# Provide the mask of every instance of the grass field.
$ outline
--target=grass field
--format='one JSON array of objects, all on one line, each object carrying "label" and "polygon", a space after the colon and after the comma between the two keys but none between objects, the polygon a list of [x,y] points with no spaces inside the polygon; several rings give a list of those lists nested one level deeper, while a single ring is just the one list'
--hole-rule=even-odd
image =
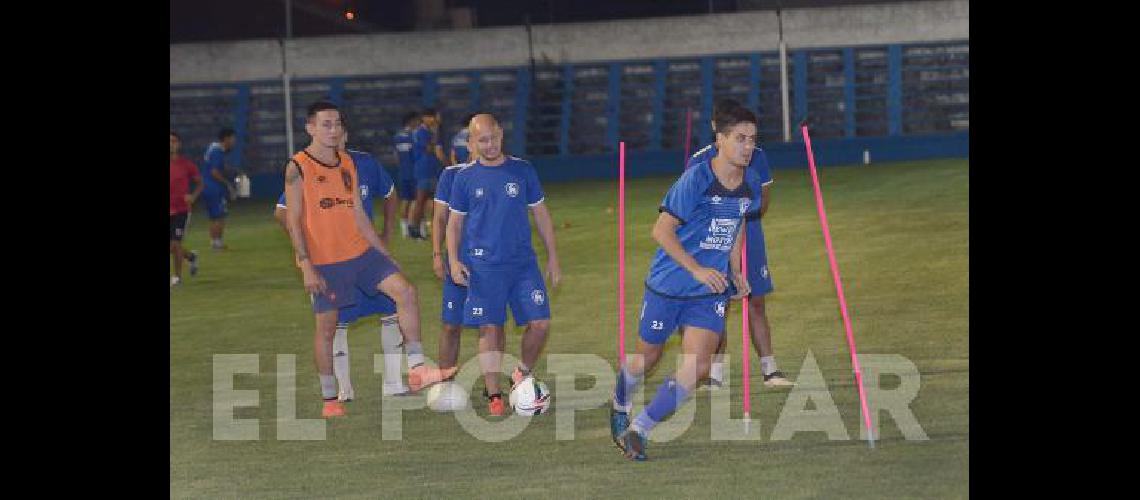
[{"label": "grass field", "polygon": [[[536,416],[521,435],[505,442],[482,442],[465,432],[453,416],[422,409],[403,414],[403,441],[381,440],[380,376],[373,371],[373,354],[381,352],[375,319],[358,322],[349,333],[357,400],[348,406],[349,416],[329,423],[324,441],[277,441],[276,360],[280,354],[296,355],[296,418],[319,418],[319,391],[312,361],[312,316],[284,234],[271,217],[272,203],[246,203],[233,208],[225,238],[232,250],[217,254],[208,249],[205,214],[196,206],[187,246],[202,251],[202,272],[170,293],[170,488],[172,497],[568,497],[572,498],[634,496],[808,498],[959,498],[969,496],[969,165],[963,159],[827,169],[823,192],[860,354],[898,354],[916,364],[921,375],[921,390],[910,406],[929,441],[906,440],[892,416],[880,415],[880,440],[872,451],[859,437],[861,418],[845,337],[806,171],[776,170],[771,205],[764,223],[775,290],[768,300],[775,347],[781,369],[795,380],[809,351],[818,364],[851,440],[829,440],[825,432],[801,432],[789,440],[769,440],[790,391],[763,389],[755,355],[752,359],[753,433],[760,432],[761,441],[711,441],[709,392],[697,392],[694,424],[676,440],[650,444],[648,463],[623,460],[609,439],[606,408],[577,412],[574,440],[555,440],[555,415]],[[546,353],[595,353],[616,367],[616,181],[545,185],[555,226],[565,283],[551,294],[553,321]],[[259,390],[259,406],[234,410],[237,418],[259,418],[259,441],[213,441],[213,354],[259,354],[261,373],[235,376],[234,388]],[[650,178],[628,182],[627,342],[632,345],[642,296],[642,283],[655,246],[648,234],[660,200],[673,178]],[[440,286],[430,271],[430,244],[395,237],[392,251],[419,290],[426,353],[435,357],[439,324]],[[731,309],[729,349],[733,362],[732,416],[740,416],[740,307]],[[647,381],[646,398],[673,366],[672,356]],[[460,362],[470,360],[476,348],[474,331],[464,334]],[[557,406],[560,389],[541,364],[537,373],[551,386]],[[518,333],[508,333],[507,352],[518,356]],[[486,415],[482,397],[472,397],[477,412]],[[666,356],[680,352],[674,338]]]}]

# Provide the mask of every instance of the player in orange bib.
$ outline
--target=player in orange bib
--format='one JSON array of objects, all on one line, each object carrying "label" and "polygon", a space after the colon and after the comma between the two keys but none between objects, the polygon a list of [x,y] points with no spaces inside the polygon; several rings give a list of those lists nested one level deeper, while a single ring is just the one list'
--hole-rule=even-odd
[{"label": "player in orange bib", "polygon": [[344,130],[339,110],[334,103],[321,101],[309,106],[306,129],[312,140],[309,145],[286,164],[285,189],[290,235],[303,276],[305,289],[313,295],[313,308],[316,318],[314,353],[324,401],[322,417],[344,416],[344,404],[337,401],[337,389],[333,366],[333,342],[339,309],[355,302],[353,287],[367,294],[385,293],[395,302],[409,364],[408,383],[413,392],[455,374],[456,366],[443,370],[425,365],[420,335],[417,290],[402,274],[379,238],[363,208],[357,186],[356,169],[350,156],[338,150]]}]

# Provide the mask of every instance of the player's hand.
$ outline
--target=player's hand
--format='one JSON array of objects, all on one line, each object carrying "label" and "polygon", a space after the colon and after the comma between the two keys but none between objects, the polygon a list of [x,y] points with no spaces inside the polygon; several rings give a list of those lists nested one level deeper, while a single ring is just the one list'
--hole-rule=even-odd
[{"label": "player's hand", "polygon": [[733,300],[740,299],[748,296],[751,292],[749,281],[739,273],[734,272],[732,280],[738,292],[729,299]]},{"label": "player's hand", "polygon": [[302,265],[302,271],[304,279],[304,285],[307,292],[313,294],[323,294],[327,288],[327,283],[311,265]]},{"label": "player's hand", "polygon": [[193,204],[196,200],[194,196],[190,194],[186,194],[185,196],[184,194],[184,199],[188,206]]},{"label": "player's hand", "polygon": [[553,289],[557,287],[561,280],[562,275],[559,263],[556,259],[550,259],[547,264],[547,281],[550,285],[550,288]]},{"label": "player's hand", "polygon": [[456,259],[450,259],[450,268],[452,280],[457,284],[461,286],[469,286],[469,271],[467,267]]},{"label": "player's hand", "polygon": [[717,294],[723,293],[727,289],[728,283],[727,278],[721,273],[711,268],[705,267],[699,267],[691,274],[697,281],[705,284]]},{"label": "player's hand", "polygon": [[444,267],[442,256],[441,254],[435,253],[433,256],[432,267],[433,265],[433,270],[437,278],[444,281]]}]

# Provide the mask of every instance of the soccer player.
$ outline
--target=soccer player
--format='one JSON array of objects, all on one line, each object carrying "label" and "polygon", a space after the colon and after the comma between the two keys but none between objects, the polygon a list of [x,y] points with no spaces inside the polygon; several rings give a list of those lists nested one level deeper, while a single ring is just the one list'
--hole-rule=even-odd
[{"label": "soccer player", "polygon": [[530,376],[545,343],[550,323],[550,310],[547,291],[531,241],[531,227],[527,214],[529,207],[547,252],[547,275],[552,289],[560,283],[561,273],[554,238],[553,225],[535,169],[527,162],[518,158],[505,156],[502,151],[503,130],[491,114],[479,114],[471,120],[469,142],[477,159],[467,167],[456,173],[450,189],[446,244],[452,279],[459,285],[469,287],[464,309],[464,323],[480,325],[479,358],[484,377],[489,410],[492,415],[503,415],[505,411],[499,386],[507,308],[509,304],[517,325],[526,325],[521,344],[521,362],[510,375],[514,385]]},{"label": "soccer player", "polygon": [[440,114],[432,108],[426,108],[421,115],[421,124],[415,131],[413,135],[413,148],[412,159],[414,163],[414,174],[416,185],[415,202],[413,206],[409,220],[409,232],[411,237],[415,239],[426,239],[424,219],[428,198],[434,193],[436,180],[445,160],[442,147],[439,143]]},{"label": "soccer player", "polygon": [[[725,309],[728,301],[749,294],[748,281],[740,272],[740,240],[746,215],[759,212],[762,181],[755,170],[746,168],[755,149],[757,135],[755,114],[738,106],[715,117],[717,154],[711,159],[694,164],[674,183],[665,196],[652,235],[659,246],[647,277],[636,351],[619,370],[611,414],[611,433],[614,441],[628,459],[645,460],[647,437],[654,427],[686,400],[701,379],[707,376],[712,356],[725,332]],[[649,404],[630,422],[631,394],[660,359],[666,340],[679,328],[682,333],[683,361],[675,373],[666,378]]]},{"label": "soccer player", "polygon": [[394,145],[398,161],[397,182],[397,192],[402,202],[401,212],[401,233],[404,238],[409,237],[408,222],[409,213],[416,194],[415,189],[414,164],[412,156],[413,142],[412,133],[418,128],[420,121],[420,115],[414,111],[406,114],[402,119],[403,127],[394,137]]},{"label": "soccer player", "polygon": [[371,296],[382,292],[394,301],[409,360],[408,384],[413,392],[454,374],[455,369],[443,370],[426,366],[420,336],[417,290],[399,270],[376,233],[361,201],[355,165],[350,155],[338,151],[343,131],[339,108],[331,102],[319,101],[308,107],[306,128],[312,142],[293,157],[286,166],[285,177],[289,232],[303,276],[305,289],[312,294],[315,319],[314,356],[324,402],[322,414],[326,418],[345,415],[343,403],[339,401],[333,367],[332,345],[339,309],[355,302],[354,287]]},{"label": "soccer player", "polygon": [[[171,278],[171,287],[180,285],[182,276],[182,260],[190,262],[190,275],[196,275],[198,268],[198,260],[197,251],[185,251],[181,244],[189,217],[190,207],[201,193],[203,189],[203,181],[196,166],[180,154],[181,141],[179,136],[172,131],[170,135],[170,252],[172,256],[174,274]],[[189,186],[192,180],[195,185],[194,192],[189,192]]]},{"label": "soccer player", "polygon": [[[774,289],[767,263],[766,246],[761,221],[769,205],[771,185],[773,181],[769,164],[763,149],[757,144],[748,167],[756,170],[762,181],[761,206],[759,212],[746,220],[746,253],[748,265],[748,276],[751,292],[748,303],[750,318],[752,344],[760,356],[760,364],[765,387],[788,387],[794,385],[782,372],[778,370],[771,342],[771,330],[765,307],[765,295],[771,293]],[[726,340],[723,336],[711,366],[709,378],[706,383],[713,389],[722,387],[724,383],[724,361]],[[715,144],[710,144],[690,157],[689,166],[716,156],[717,149]],[[714,117],[728,109],[741,106],[736,100],[725,99],[718,102],[714,108]],[[715,134],[715,119],[713,126]]]},{"label": "soccer player", "polygon": [[[463,325],[463,310],[467,295],[467,287],[456,284],[451,276],[444,239],[449,211],[449,200],[452,183],[456,174],[469,164],[457,164],[446,167],[440,175],[435,192],[433,221],[431,238],[433,250],[433,270],[437,278],[443,280],[441,314],[442,326],[439,343],[439,364],[442,368],[457,366],[460,343],[460,335],[464,326],[477,327],[479,325]],[[469,260],[461,255],[462,260],[469,265]],[[455,157],[455,148],[451,154]]]},{"label": "soccer player", "polygon": [[[407,394],[409,390],[401,379],[402,336],[399,329],[395,303],[384,294],[370,296],[355,288],[356,304],[340,309],[333,341],[333,367],[338,387],[338,401],[349,402],[355,398],[350,376],[350,359],[347,339],[348,327],[358,319],[374,315],[380,315],[380,340],[385,357],[382,393],[387,396]],[[384,245],[388,243],[390,221],[394,218],[397,199],[393,195],[394,185],[389,175],[374,157],[366,153],[345,148],[347,132],[342,135],[341,150],[347,152],[357,167],[359,190],[362,204],[369,219],[373,218],[373,196],[382,194],[384,198],[384,222],[380,237]],[[282,193],[273,214],[288,235],[286,195]]]},{"label": "soccer player", "polygon": [[236,194],[236,189],[232,183],[226,176],[225,160],[224,155],[232,149],[236,141],[236,135],[233,129],[225,128],[218,133],[218,141],[210,144],[207,149],[204,156],[204,170],[203,174],[205,187],[202,196],[206,204],[208,217],[211,221],[209,232],[211,240],[211,245],[214,250],[223,250],[227,248],[223,241],[223,235],[227,210],[227,199],[232,199]]},{"label": "soccer player", "polygon": [[452,140],[450,154],[450,165],[464,164],[468,162],[469,156],[469,149],[468,145],[469,129],[468,127],[471,120],[476,114],[470,114],[465,116],[462,122],[462,127],[457,131]]}]

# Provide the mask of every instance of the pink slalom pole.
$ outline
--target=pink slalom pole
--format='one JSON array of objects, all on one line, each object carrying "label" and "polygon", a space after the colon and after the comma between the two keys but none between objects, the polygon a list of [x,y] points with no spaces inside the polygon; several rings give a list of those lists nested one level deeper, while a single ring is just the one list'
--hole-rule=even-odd
[{"label": "pink slalom pole", "polygon": [[690,159],[691,129],[691,108],[686,108],[685,123],[684,148],[685,153],[682,161],[683,169],[687,168],[689,157]]},{"label": "pink slalom pole", "polygon": [[618,343],[619,357],[619,366],[623,366],[625,361],[625,231],[625,142],[619,142],[619,189],[618,212],[618,307],[619,339]]},{"label": "pink slalom pole", "polygon": [[801,125],[809,162],[810,173],[814,191],[817,209],[820,219],[831,271],[838,298],[857,385],[864,421],[868,431],[868,443],[873,449],[874,445],[874,435],[862,379],[861,369],[858,358],[851,324],[839,271],[832,242],[812,149],[807,125]]},{"label": "pink slalom pole", "polygon": [[[743,407],[745,431],[747,434],[750,430],[751,410],[750,381],[750,376],[749,299],[747,295],[741,298],[742,306],[742,354],[743,368],[742,372],[743,386]],[[746,280],[748,275],[747,258],[747,250],[746,229],[741,235],[741,270]]]}]

